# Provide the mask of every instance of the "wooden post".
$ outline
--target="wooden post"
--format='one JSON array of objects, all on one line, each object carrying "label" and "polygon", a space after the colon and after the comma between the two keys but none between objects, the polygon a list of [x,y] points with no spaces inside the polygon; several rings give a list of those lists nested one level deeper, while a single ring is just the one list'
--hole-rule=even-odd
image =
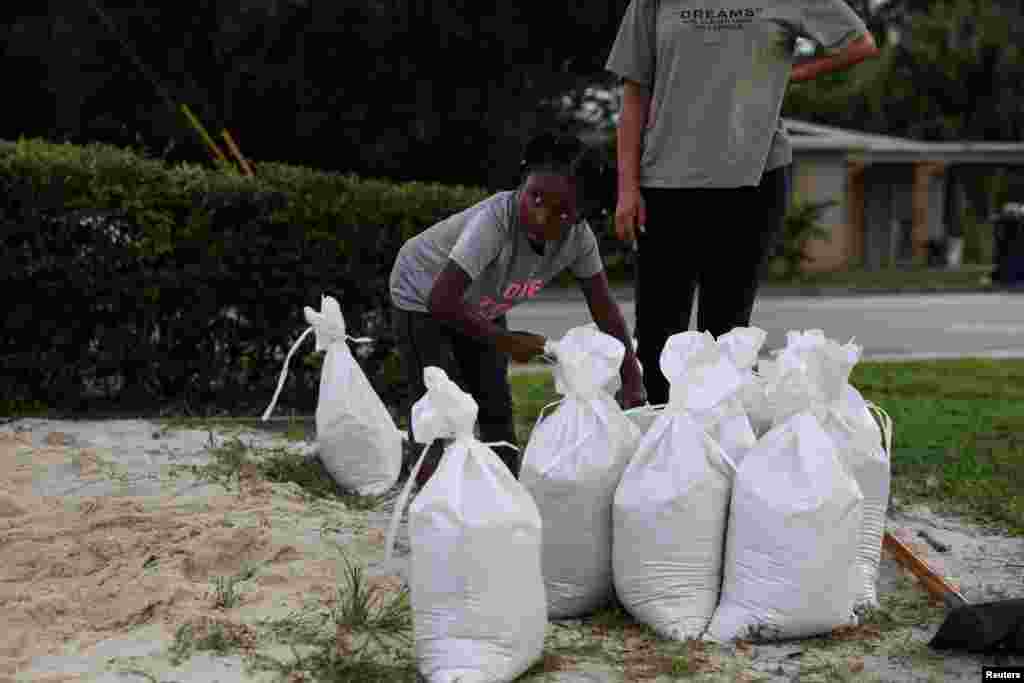
[{"label": "wooden post", "polygon": [[865,172],[868,164],[861,160],[852,159],[847,161],[847,220],[848,228],[851,232],[850,255],[850,263],[865,263],[866,226],[865,221]]},{"label": "wooden post", "polygon": [[913,261],[915,265],[923,266],[927,264],[928,256],[929,228],[929,206],[930,178],[943,172],[945,166],[941,162],[929,161],[922,161],[915,164],[912,197],[912,204],[913,220],[911,233]]},{"label": "wooden post", "polygon": [[928,175],[926,166],[923,162],[919,162],[914,165],[913,178],[912,201],[912,227],[911,232],[912,254],[914,265],[923,267],[927,262],[927,242],[928,238],[927,215],[927,205]]},{"label": "wooden post", "polygon": [[227,129],[223,129],[221,134],[228,148],[240,165],[243,171],[247,177],[254,177],[254,173],[250,165],[241,152],[230,133]]},{"label": "wooden post", "polygon": [[199,136],[205,143],[214,159],[229,163],[226,157],[191,111],[187,104],[180,104],[181,110]]}]

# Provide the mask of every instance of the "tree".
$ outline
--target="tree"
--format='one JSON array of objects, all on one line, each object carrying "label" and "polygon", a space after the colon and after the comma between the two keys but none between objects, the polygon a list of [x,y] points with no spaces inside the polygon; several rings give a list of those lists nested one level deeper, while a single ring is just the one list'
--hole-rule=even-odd
[{"label": "tree", "polygon": [[884,7],[886,24],[898,30],[899,41],[883,48],[881,58],[854,67],[845,78],[827,78],[791,87],[784,109],[784,115],[863,130],[926,140],[965,140],[1020,141],[1024,132],[1020,117],[1024,99],[1024,56],[1019,46],[1024,38],[1024,18],[1017,3],[982,0],[939,0],[930,3],[891,0]]},{"label": "tree", "polygon": [[[174,102],[186,102],[215,135],[224,126],[235,132],[248,156],[401,179],[423,179],[507,187],[517,179],[517,156],[527,136],[538,126],[556,123],[556,113],[542,103],[604,74],[603,64],[628,1],[582,3],[545,7],[542,15],[516,3],[490,7],[468,2],[431,3],[421,0],[330,3],[224,0],[118,4],[96,0],[115,24],[116,35],[111,34],[84,2],[72,12],[52,0],[49,15],[34,22],[21,12],[10,13],[0,29],[31,32],[22,40],[14,39],[26,60],[46,64],[48,91],[38,88],[39,78],[22,80],[19,92],[36,114],[19,118],[11,111],[0,123],[2,136],[59,134],[75,141],[96,140],[119,143],[138,134],[150,148],[162,149],[175,140],[180,155],[202,160],[206,153],[156,92],[163,86]],[[154,73],[155,85],[131,61],[129,49]],[[6,58],[18,51],[8,44]],[[79,50],[75,60],[66,48]]]}]

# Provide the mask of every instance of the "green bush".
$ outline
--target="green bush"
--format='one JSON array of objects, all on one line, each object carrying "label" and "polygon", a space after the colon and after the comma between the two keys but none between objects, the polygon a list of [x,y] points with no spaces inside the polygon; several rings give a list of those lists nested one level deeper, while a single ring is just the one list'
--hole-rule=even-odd
[{"label": "green bush", "polygon": [[[7,307],[0,351],[8,369],[6,395],[73,409],[83,407],[83,374],[125,376],[121,399],[134,408],[178,399],[190,404],[226,403],[233,412],[262,410],[276,386],[280,365],[273,356],[286,350],[306,327],[302,307],[319,308],[321,293],[336,297],[341,305],[351,334],[374,337],[372,352],[361,361],[379,392],[387,393],[380,374],[392,353],[387,278],[403,240],[487,196],[485,189],[422,183],[397,184],[276,163],[256,163],[256,178],[246,178],[227,168],[213,170],[186,164],[171,167],[133,152],[104,145],[77,146],[25,139],[0,145],[0,221],[4,243],[1,278],[8,291],[36,291],[41,296]],[[315,404],[319,363],[293,363],[281,407],[309,409]],[[128,242],[118,242],[83,224],[83,218],[98,217],[121,228]],[[234,307],[246,323],[232,322],[223,312]]]},{"label": "green bush", "polygon": [[973,265],[988,265],[994,262],[994,237],[992,224],[978,219],[974,212],[965,208],[961,214],[961,223],[963,230],[963,263]]},{"label": "green bush", "polygon": [[812,239],[830,240],[830,231],[820,223],[825,211],[839,203],[834,200],[819,202],[809,202],[796,198],[788,208],[784,218],[783,232],[775,253],[775,257],[779,275],[784,279],[793,279],[803,274],[803,265],[811,260],[806,254],[807,243]]}]

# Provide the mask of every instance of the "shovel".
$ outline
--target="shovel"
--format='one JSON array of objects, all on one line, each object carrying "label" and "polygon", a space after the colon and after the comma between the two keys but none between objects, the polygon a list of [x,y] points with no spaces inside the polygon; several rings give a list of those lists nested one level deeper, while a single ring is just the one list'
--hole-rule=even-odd
[{"label": "shovel", "polygon": [[970,653],[985,654],[1024,654],[1024,599],[1011,599],[986,603],[972,604],[954,587],[926,563],[915,555],[905,544],[886,532],[883,538],[883,547],[898,563],[917,577],[931,596],[944,602],[951,610],[928,646],[936,650],[964,650]]}]

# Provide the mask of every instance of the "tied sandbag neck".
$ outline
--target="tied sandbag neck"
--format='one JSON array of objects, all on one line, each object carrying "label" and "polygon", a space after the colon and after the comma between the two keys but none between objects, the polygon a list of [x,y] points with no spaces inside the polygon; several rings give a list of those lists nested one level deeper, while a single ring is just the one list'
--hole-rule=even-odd
[{"label": "tied sandbag neck", "polygon": [[706,413],[734,397],[742,389],[744,378],[733,362],[731,356],[717,343],[709,332],[688,332],[673,335],[667,342],[661,358],[662,372],[671,384],[667,406],[669,410],[685,409],[696,415]]},{"label": "tied sandbag neck", "polygon": [[883,445],[887,458],[891,459],[892,449],[893,427],[893,422],[890,416],[878,405],[870,401],[866,401],[866,405],[869,411],[872,415],[879,423],[883,438]]},{"label": "tied sandbag neck", "polygon": [[[562,374],[555,377],[559,380],[555,383],[564,386],[566,392],[558,399],[549,403],[542,407],[534,424],[534,430],[542,422],[548,410],[559,406],[569,398],[585,401],[599,397],[603,391],[599,388],[591,394],[577,391],[577,387],[569,381],[562,369],[565,365],[560,365],[556,347],[548,341],[545,348],[545,353],[539,358],[543,361],[554,366],[554,371]],[[584,436],[569,449],[574,450],[584,443],[588,437]]]},{"label": "tied sandbag neck", "polygon": [[[840,406],[840,401],[828,402],[810,399],[802,409],[790,412],[787,418],[802,412],[809,412],[823,425],[830,418],[852,435],[852,444],[857,451],[872,451],[881,446],[888,458],[891,454],[892,428],[892,420],[884,410],[872,402],[865,402],[868,409],[873,416],[877,415],[878,426],[882,434],[882,443],[875,443],[875,434],[865,427],[852,424],[846,417]],[[775,423],[780,425],[783,420],[779,420]]]},{"label": "tied sandbag neck", "polygon": [[335,326],[323,324],[309,326],[292,346],[287,354],[272,401],[262,416],[262,420],[266,421],[272,412],[281,391],[286,378],[290,361],[292,356],[310,332],[316,332],[318,350],[332,344],[347,341],[358,343],[372,343],[373,339],[366,337],[355,338],[348,335],[344,330],[337,330]]},{"label": "tied sandbag neck", "polygon": [[[390,562],[393,555],[393,548],[399,524],[406,504],[411,493],[412,488],[427,452],[432,445],[445,437],[437,437],[424,445],[419,456],[399,497],[392,515],[385,543],[385,562]],[[519,452],[520,448],[506,441],[490,442],[480,442],[471,434],[455,435],[455,441],[448,448],[460,446],[467,447],[475,442],[488,447],[503,446],[509,447]]]}]

